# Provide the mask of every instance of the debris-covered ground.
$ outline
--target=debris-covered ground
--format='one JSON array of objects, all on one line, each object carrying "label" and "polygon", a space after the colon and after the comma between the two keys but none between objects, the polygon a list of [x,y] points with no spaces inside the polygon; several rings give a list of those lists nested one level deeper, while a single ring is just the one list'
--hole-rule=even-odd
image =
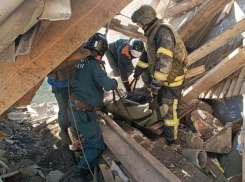
[{"label": "debris-covered ground", "polygon": [[[179,127],[179,138],[175,144],[169,145],[167,143],[161,135],[156,136],[156,132],[147,130],[138,126],[133,122],[130,127],[127,120],[123,119],[122,115],[125,115],[118,106],[113,110],[114,120],[139,143],[161,162],[177,176],[183,181],[228,181],[228,178],[234,175],[228,175],[229,170],[225,172],[229,162],[226,158],[232,158],[228,155],[233,155],[234,151],[234,146],[232,150],[233,138],[241,126],[241,120],[236,121],[225,124],[213,116],[213,110],[211,106],[205,102],[196,99],[188,103],[186,103],[180,106],[181,123]],[[200,169],[191,161],[186,159],[182,154],[183,149],[197,149],[196,151],[200,149],[206,155],[205,159],[200,159],[199,153],[194,159],[205,165]],[[149,95],[149,90],[142,88],[137,88],[135,92],[135,97],[125,97],[128,99],[143,104],[141,102],[143,97]],[[112,95],[108,94],[105,100],[108,103],[112,99]],[[241,156],[236,156],[236,158],[241,158]],[[157,131],[162,130],[159,127]],[[241,168],[240,165],[235,168]],[[240,171],[236,169],[235,171]]]},{"label": "debris-covered ground", "polygon": [[[233,138],[241,126],[241,120],[231,123],[226,124],[226,125],[213,116],[213,110],[211,106],[204,102],[199,100],[195,100],[189,105],[182,105],[180,113],[184,113],[179,128],[179,138],[176,143],[169,145],[163,138],[152,131],[147,130],[134,124],[129,125],[125,122],[126,120],[121,117],[114,115],[114,119],[128,134],[162,163],[174,174],[181,180],[187,182],[228,181],[226,176],[228,172],[224,170],[231,168],[229,165],[229,159],[233,157],[236,147],[232,148]],[[1,130],[0,137],[0,172],[1,178],[7,182],[18,181],[22,182],[39,181],[45,181],[52,182],[61,179],[63,174],[73,168],[74,164],[74,153],[68,149],[68,146],[63,144],[58,134],[60,130],[57,121],[57,113],[58,109],[56,103],[44,103],[43,105],[37,106],[28,106],[8,109],[8,119],[4,119],[0,120],[0,126]],[[204,167],[200,169],[191,161],[186,158],[182,155],[183,149],[202,149],[208,155],[205,159]],[[136,102],[144,104],[149,94],[148,90],[144,88],[137,88],[135,93],[136,97],[131,95],[126,99],[132,99]],[[113,94],[107,92],[105,100],[107,102],[113,100]],[[235,159],[240,160],[239,155]],[[229,174],[230,177],[235,174]],[[189,106],[194,104],[195,107]],[[197,156],[197,160],[201,161]]]},{"label": "debris-covered ground", "polygon": [[62,177],[63,173],[67,172],[70,168],[74,166],[73,158],[71,151],[68,150],[68,146],[64,145],[58,135],[60,130],[56,119],[50,125],[39,124],[39,122],[35,122],[35,124],[31,124],[34,121],[26,119],[29,117],[27,117],[21,121],[1,120],[0,125],[1,131],[7,134],[7,137],[0,142],[0,161],[4,162],[9,169],[8,170],[1,166],[0,171],[1,175],[5,175],[3,174],[8,173],[18,174],[6,178],[6,182],[29,182],[33,181],[35,182],[50,181],[50,182]]}]

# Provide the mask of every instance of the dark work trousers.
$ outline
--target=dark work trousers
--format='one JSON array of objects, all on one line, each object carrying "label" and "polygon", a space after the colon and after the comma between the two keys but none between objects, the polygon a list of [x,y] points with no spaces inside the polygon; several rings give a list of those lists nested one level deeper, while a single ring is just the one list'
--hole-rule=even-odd
[{"label": "dark work trousers", "polygon": [[[113,76],[117,77],[120,76],[119,65],[118,60],[109,49],[108,51],[107,49],[106,56],[108,60],[108,62],[113,71]],[[129,76],[133,73],[134,67],[131,61],[127,66],[127,76]]]},{"label": "dark work trousers", "polygon": [[[165,126],[164,127],[164,136],[168,141],[172,141],[176,140],[178,135],[179,115],[179,101],[181,97],[182,86],[174,87],[172,87],[162,86],[158,93],[158,101],[160,105],[165,104],[167,104],[169,107],[168,111],[166,115],[163,119],[164,119]],[[142,74],[141,76],[144,83],[144,86],[150,88],[150,83],[151,85],[152,78],[148,69],[146,69]]]},{"label": "dark work trousers", "polygon": [[85,158],[83,155],[78,165],[80,167],[78,168],[88,169],[88,163],[90,167],[90,168],[94,168],[100,155],[104,149],[105,147],[104,142],[102,136],[100,127],[96,120],[96,113],[93,111],[85,111],[87,112],[79,111],[73,111],[74,117],[73,119],[72,111],[68,109],[68,117],[73,127],[75,127],[74,118],[75,118],[77,128],[78,128],[79,133],[81,133],[84,139],[83,150],[84,150]]},{"label": "dark work trousers", "polygon": [[[68,95],[68,87],[61,88],[52,86],[52,92],[55,96],[58,104],[59,109],[58,116],[58,122],[61,129],[62,130],[66,132],[68,131],[68,129],[71,125],[69,121],[68,122],[68,117],[67,112],[69,96]],[[71,127],[70,130],[73,136],[77,136],[75,129],[76,128]]]}]

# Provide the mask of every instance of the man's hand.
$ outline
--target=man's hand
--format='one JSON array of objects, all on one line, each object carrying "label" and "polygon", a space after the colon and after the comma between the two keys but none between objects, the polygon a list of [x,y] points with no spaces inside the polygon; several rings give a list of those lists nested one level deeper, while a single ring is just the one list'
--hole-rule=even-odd
[{"label": "man's hand", "polygon": [[150,94],[150,98],[151,96],[152,98],[157,95],[157,93],[151,92]]},{"label": "man's hand", "polygon": [[157,101],[157,93],[152,92],[150,93],[149,108],[153,111],[154,111],[158,104]]},{"label": "man's hand", "polygon": [[128,80],[127,82],[123,82],[125,88],[127,92],[131,92],[131,90]]}]

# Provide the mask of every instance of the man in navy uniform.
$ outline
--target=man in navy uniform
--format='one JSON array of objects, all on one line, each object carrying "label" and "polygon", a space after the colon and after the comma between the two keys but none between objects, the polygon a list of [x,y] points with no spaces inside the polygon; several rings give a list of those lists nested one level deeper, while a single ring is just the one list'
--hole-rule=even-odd
[{"label": "man in navy uniform", "polygon": [[116,79],[110,79],[107,75],[105,68],[101,59],[108,48],[108,44],[107,41],[103,35],[99,33],[97,33],[89,39],[83,47],[90,50],[90,55],[87,57],[78,61],[73,80],[71,87],[70,106],[68,110],[68,118],[72,125],[77,128],[84,138],[84,142],[83,146],[84,154],[81,159],[79,163],[75,168],[74,172],[70,180],[73,182],[86,180],[86,177],[89,173],[89,167],[90,169],[94,168],[100,155],[105,148],[102,136],[100,127],[96,120],[96,108],[99,107],[103,100],[104,94],[103,88],[107,91],[116,89],[118,85]]},{"label": "man in navy uniform", "polygon": [[141,39],[120,39],[115,42],[111,43],[107,52],[106,51],[106,56],[108,60],[110,66],[113,70],[114,77],[115,76],[120,76],[121,79],[126,91],[131,93],[130,83],[129,85],[128,77],[133,73],[134,67],[132,63],[132,60],[139,57],[144,49],[144,45]]}]

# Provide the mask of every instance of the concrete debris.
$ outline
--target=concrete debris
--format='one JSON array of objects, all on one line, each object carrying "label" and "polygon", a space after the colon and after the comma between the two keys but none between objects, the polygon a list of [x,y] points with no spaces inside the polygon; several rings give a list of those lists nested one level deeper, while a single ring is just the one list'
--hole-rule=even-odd
[{"label": "concrete debris", "polygon": [[200,133],[202,136],[201,138],[205,141],[206,141],[211,138],[211,137],[215,135],[224,128],[223,124],[216,118],[209,113],[205,111],[201,110],[196,110],[191,113],[191,119],[195,128],[196,132]]},{"label": "concrete debris", "polygon": [[53,171],[51,171],[46,177],[47,182],[59,182],[62,178],[63,175],[65,175],[61,172],[57,170]]},{"label": "concrete debris", "polygon": [[22,174],[23,175],[27,177],[35,176],[38,172],[38,170],[32,167],[28,167],[24,168],[21,168],[19,169]]},{"label": "concrete debris", "polygon": [[6,152],[6,150],[0,149],[0,158],[4,156]]},{"label": "concrete debris", "polygon": [[24,107],[18,107],[10,108],[11,112],[8,113],[8,119],[15,121],[16,121],[19,123],[31,123],[33,124],[41,122],[46,119],[50,118],[58,113],[57,104],[48,103],[44,103],[37,106],[38,105],[28,105]]}]

